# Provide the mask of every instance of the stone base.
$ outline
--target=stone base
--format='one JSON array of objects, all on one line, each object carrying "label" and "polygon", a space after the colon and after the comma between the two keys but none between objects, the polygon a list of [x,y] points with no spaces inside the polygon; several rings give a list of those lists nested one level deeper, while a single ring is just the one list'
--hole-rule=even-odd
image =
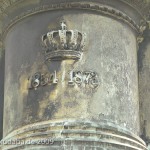
[{"label": "stone base", "polygon": [[3,145],[2,150],[10,149],[17,150],[45,150],[43,149],[50,150],[105,150],[145,150],[147,149],[145,144],[140,138],[126,130],[122,128],[111,123],[104,122],[102,123],[97,123],[89,121],[81,122],[83,121],[73,121],[75,120],[70,121],[66,120],[68,121],[44,122],[36,123],[31,125],[25,126],[19,129],[14,131],[11,133],[0,142],[17,141],[18,145],[11,143],[13,145]]}]

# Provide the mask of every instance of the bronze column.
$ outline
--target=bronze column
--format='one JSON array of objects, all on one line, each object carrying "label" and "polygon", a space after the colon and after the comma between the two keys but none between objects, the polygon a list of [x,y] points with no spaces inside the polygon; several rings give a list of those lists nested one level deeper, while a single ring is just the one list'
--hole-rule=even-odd
[{"label": "bronze column", "polygon": [[[5,83],[4,106],[4,134],[3,141],[16,140],[24,142],[23,144],[13,145],[4,145],[1,149],[39,149],[62,150],[60,149],[77,150],[83,149],[92,150],[122,150],[126,149],[130,150],[147,150],[145,143],[140,137],[139,102],[138,79],[138,68],[137,57],[138,43],[142,41],[142,36],[146,22],[143,17],[143,10],[147,8],[145,4],[139,0],[141,5],[135,5],[134,1],[114,0],[94,0],[90,2],[87,0],[34,0],[30,1],[19,0],[10,2],[5,1],[6,5],[3,9],[3,43],[5,47]],[[49,138],[54,142],[42,144],[38,142]],[[32,143],[28,144],[29,140]]]}]

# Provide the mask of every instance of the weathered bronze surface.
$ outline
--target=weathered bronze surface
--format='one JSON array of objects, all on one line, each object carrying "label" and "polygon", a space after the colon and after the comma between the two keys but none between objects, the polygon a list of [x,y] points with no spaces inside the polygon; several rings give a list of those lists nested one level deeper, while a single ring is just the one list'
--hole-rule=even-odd
[{"label": "weathered bronze surface", "polygon": [[[93,150],[146,150],[150,135],[149,128],[150,124],[148,95],[149,91],[149,86],[147,82],[143,83],[143,77],[148,78],[147,71],[149,65],[143,66],[148,63],[149,57],[141,57],[145,54],[148,54],[149,45],[148,12],[150,7],[148,2],[139,0],[137,4],[135,0],[95,0],[91,1],[85,0],[31,0],[16,0],[9,1],[3,0],[0,2],[1,20],[1,31],[3,48],[0,49],[0,52],[5,49],[5,55],[0,55],[0,66],[1,70],[5,71],[5,78],[4,82],[0,83],[1,88],[5,83],[4,94],[4,113],[3,122],[4,122],[2,143],[11,140],[19,140],[23,144],[2,144],[1,149],[3,150],[7,149],[18,150],[23,149],[28,150],[35,149],[40,150],[44,149],[57,150],[78,150],[82,149]],[[139,83],[138,80],[138,63],[139,61]],[[3,99],[3,93],[0,98]],[[40,143],[42,139],[44,144]],[[5,69],[4,66],[4,58],[5,60]]]}]

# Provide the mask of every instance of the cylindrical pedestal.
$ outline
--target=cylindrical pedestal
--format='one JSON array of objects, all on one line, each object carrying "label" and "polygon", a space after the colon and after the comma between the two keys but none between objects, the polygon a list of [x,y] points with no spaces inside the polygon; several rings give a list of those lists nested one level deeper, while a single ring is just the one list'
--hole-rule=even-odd
[{"label": "cylindrical pedestal", "polygon": [[[137,49],[136,32],[138,28],[132,20],[122,12],[112,7],[103,5],[98,3],[88,3],[72,2],[55,4],[47,3],[38,7],[34,3],[34,9],[28,10],[14,21],[7,29],[5,41],[5,77],[4,140],[18,140],[26,142],[30,141],[30,144],[6,145],[3,149],[48,149],[52,150],[67,149],[85,149],[89,150],[96,149],[122,150],[126,149],[130,150],[146,150],[145,144],[139,137],[139,109],[138,88],[137,55]],[[50,139],[54,142],[47,144],[37,143],[43,139]],[[23,10],[19,9],[13,13],[12,16]]]}]

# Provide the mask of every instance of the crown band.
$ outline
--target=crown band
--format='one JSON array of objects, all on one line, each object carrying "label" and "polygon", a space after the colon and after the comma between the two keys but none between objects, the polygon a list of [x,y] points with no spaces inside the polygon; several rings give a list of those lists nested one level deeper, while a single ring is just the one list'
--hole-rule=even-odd
[{"label": "crown band", "polygon": [[48,52],[46,56],[46,60],[48,61],[55,60],[61,60],[70,59],[77,60],[81,58],[81,52],[77,51],[69,50],[58,50],[56,51]]}]

